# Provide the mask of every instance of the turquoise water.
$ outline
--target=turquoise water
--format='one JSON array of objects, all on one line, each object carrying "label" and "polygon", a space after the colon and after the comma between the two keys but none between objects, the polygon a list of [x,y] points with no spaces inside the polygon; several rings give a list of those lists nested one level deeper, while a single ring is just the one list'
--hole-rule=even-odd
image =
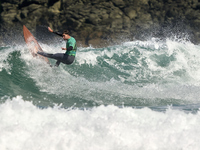
[{"label": "turquoise water", "polygon": [[[0,130],[2,134],[0,136],[0,149],[96,149],[114,149],[193,149],[199,149],[200,145],[197,138],[200,132],[199,128],[200,86],[200,46],[184,40],[169,39],[161,40],[153,38],[147,41],[132,41],[124,42],[120,44],[102,48],[95,48],[91,47],[85,48],[79,46],[76,59],[72,65],[67,65],[61,64],[58,68],[51,67],[42,60],[37,58],[33,58],[25,44],[5,45],[0,47],[0,115],[1,121]],[[52,44],[49,45],[39,42],[44,51],[51,53],[62,52],[61,47],[66,43]],[[55,64],[55,60],[50,59],[51,64]],[[16,139],[12,145],[8,144],[15,139]]]},{"label": "turquoise water", "polygon": [[[92,107],[102,105],[130,106],[130,107],[141,106],[148,107],[155,106],[180,105],[195,104],[199,103],[199,76],[200,72],[199,65],[200,63],[199,46],[188,42],[179,42],[167,40],[163,41],[153,40],[146,41],[125,42],[119,45],[96,49],[91,47],[89,48],[79,48],[75,63],[68,66],[63,64],[58,68],[52,68],[40,59],[34,58],[29,54],[25,44],[14,46],[1,47],[0,51],[1,55],[0,59],[1,69],[1,85],[0,97],[14,97],[18,95],[33,102],[36,106],[47,107],[56,104],[61,104],[65,108],[73,106],[78,107]],[[50,53],[59,52],[60,45],[52,45],[48,46],[41,43],[43,49]],[[55,60],[50,59],[51,64],[55,64]]]}]

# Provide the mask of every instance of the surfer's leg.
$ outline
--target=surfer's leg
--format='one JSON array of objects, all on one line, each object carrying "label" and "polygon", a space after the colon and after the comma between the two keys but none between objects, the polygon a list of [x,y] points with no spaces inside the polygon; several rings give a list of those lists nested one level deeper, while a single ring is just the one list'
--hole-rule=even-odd
[{"label": "surfer's leg", "polygon": [[58,53],[54,54],[50,57],[57,60],[62,61],[64,56],[64,53]]},{"label": "surfer's leg", "polygon": [[58,60],[60,60],[60,62],[63,58],[64,54],[62,53],[51,54],[43,52],[36,52],[39,54],[45,57],[52,58]]},{"label": "surfer's leg", "polygon": [[63,62],[62,60],[63,63],[68,65],[72,64],[75,58],[74,56],[64,55]]},{"label": "surfer's leg", "polygon": [[52,58],[53,54],[46,53],[44,52],[39,52],[38,50],[37,54],[39,54],[45,57]]},{"label": "surfer's leg", "polygon": [[68,65],[72,64],[75,58],[74,56],[70,56],[66,54],[62,53],[51,54],[43,52],[39,52],[37,53],[45,57],[56,59],[57,61],[55,66],[59,66],[60,62],[65,63],[63,64],[68,64]]},{"label": "surfer's leg", "polygon": [[55,67],[58,67],[60,65],[60,61],[58,60],[55,65]]}]

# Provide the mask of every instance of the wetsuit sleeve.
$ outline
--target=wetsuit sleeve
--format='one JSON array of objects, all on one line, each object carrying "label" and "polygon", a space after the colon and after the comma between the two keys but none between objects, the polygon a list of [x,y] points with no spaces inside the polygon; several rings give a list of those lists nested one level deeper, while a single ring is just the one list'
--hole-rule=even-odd
[{"label": "wetsuit sleeve", "polygon": [[62,33],[60,32],[53,32],[53,33],[58,35],[61,36],[62,36]]},{"label": "wetsuit sleeve", "polygon": [[71,41],[69,41],[68,44],[69,47],[66,49],[70,51],[73,49],[74,43]]},{"label": "wetsuit sleeve", "polygon": [[67,47],[67,51],[71,51],[73,48],[71,45],[68,49]]}]

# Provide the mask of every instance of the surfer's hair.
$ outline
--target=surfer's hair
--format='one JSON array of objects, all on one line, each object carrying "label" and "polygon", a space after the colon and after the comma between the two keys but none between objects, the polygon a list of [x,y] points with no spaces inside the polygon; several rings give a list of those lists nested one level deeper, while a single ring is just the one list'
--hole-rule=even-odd
[{"label": "surfer's hair", "polygon": [[69,35],[70,34],[69,30],[65,30],[64,29],[63,34],[68,34]]}]

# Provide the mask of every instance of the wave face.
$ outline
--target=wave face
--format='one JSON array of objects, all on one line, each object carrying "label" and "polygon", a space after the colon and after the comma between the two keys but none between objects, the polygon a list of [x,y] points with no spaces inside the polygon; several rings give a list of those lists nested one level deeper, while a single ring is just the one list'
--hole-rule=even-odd
[{"label": "wave face", "polygon": [[[58,67],[51,67],[42,60],[37,58],[33,58],[29,51],[24,43],[13,46],[8,45],[0,47],[0,130],[0,149],[14,149],[18,150],[33,149],[68,149],[73,150],[84,149],[91,150],[95,149],[110,150],[155,149],[184,149],[191,150],[200,148],[198,134],[199,136],[200,80],[200,46],[184,40],[161,40],[153,38],[148,41],[141,41],[125,42],[121,44],[102,48],[78,48],[77,56],[75,62],[71,65],[66,65],[62,64]],[[39,43],[45,52],[54,53],[61,52],[60,47],[66,43],[52,44],[48,45]],[[50,59],[51,64],[54,65],[56,61]]]},{"label": "wave face", "polygon": [[[73,65],[66,65],[62,64],[57,68],[51,68],[41,60],[31,56],[25,45],[9,46],[0,48],[0,65],[1,85],[0,97],[13,97],[20,95],[37,105],[43,107],[52,106],[55,104],[62,104],[63,107],[70,107],[75,104],[78,107],[90,107],[102,105],[108,105],[113,104],[117,106],[156,106],[177,105],[194,104],[199,103],[200,75],[200,55],[199,50],[200,46],[188,42],[174,41],[170,40],[160,41],[156,39],[151,40],[142,42],[143,41],[125,42],[123,44],[102,48],[79,48],[76,59]],[[45,52],[54,53],[59,51],[61,45],[49,45],[41,44]],[[54,64],[55,60],[50,59],[51,63]]]}]

